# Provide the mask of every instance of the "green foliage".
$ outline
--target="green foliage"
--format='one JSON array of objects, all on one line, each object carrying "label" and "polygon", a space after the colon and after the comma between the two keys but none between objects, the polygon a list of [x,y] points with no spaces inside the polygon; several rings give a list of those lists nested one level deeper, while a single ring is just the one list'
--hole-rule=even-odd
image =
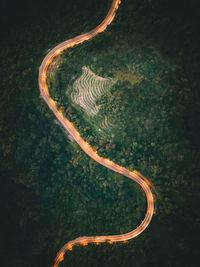
[{"label": "green foliage", "polygon": [[[78,266],[156,266],[195,266],[192,261],[198,254],[194,245],[199,227],[199,207],[197,203],[199,196],[199,97],[199,46],[195,15],[188,7],[184,10],[184,2],[179,5],[165,1],[128,1],[123,1],[116,18],[106,32],[83,44],[68,50],[58,57],[53,68],[49,70],[49,83],[51,96],[63,107],[64,113],[75,125],[83,137],[103,156],[131,170],[137,169],[150,180],[155,188],[156,214],[147,230],[139,237],[125,244],[103,244],[99,246],[78,247],[66,255],[63,265]],[[84,153],[76,143],[70,141],[67,135],[39,95],[38,84],[38,67],[49,48],[64,40],[90,29],[98,23],[105,14],[109,4],[104,0],[95,5],[93,1],[67,1],[58,0],[56,4],[30,3],[31,14],[26,23],[16,21],[9,30],[2,33],[1,65],[1,116],[0,123],[1,157],[2,219],[3,242],[1,263],[5,266],[27,267],[52,265],[56,253],[65,242],[82,235],[95,235],[124,233],[138,226],[145,214],[146,200],[141,188],[121,175],[111,172],[93,161]],[[101,96],[97,103],[100,107],[99,120],[93,121],[78,107],[73,105],[70,95],[74,81],[80,76],[82,66],[88,66],[98,75],[104,77],[113,77],[117,81],[110,92]],[[98,131],[101,118],[108,114],[114,126],[107,134]]]}]

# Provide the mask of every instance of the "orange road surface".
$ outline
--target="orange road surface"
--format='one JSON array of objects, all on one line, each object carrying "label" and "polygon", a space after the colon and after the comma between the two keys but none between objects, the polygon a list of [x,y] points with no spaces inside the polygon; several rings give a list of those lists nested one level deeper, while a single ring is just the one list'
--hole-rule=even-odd
[{"label": "orange road surface", "polygon": [[115,16],[116,11],[118,8],[121,1],[119,0],[113,0],[111,7],[107,15],[101,24],[89,32],[63,42],[55,47],[47,54],[42,63],[39,70],[39,86],[42,97],[62,125],[69,133],[84,151],[86,153],[93,159],[102,165],[131,179],[140,185],[144,191],[147,199],[147,209],[145,217],[141,224],[135,229],[127,233],[119,235],[98,236],[94,236],[90,237],[86,236],[80,237],[69,242],[64,245],[58,253],[55,259],[54,267],[58,266],[60,262],[64,260],[64,255],[67,250],[72,250],[73,246],[78,244],[81,245],[86,245],[89,243],[93,243],[98,244],[104,242],[108,242],[110,243],[128,240],[138,236],[146,229],[150,222],[152,218],[154,210],[154,204],[153,195],[150,188],[148,180],[139,173],[140,172],[134,171],[132,172],[123,167],[116,164],[110,160],[99,156],[95,150],[86,142],[81,138],[79,133],[71,122],[63,115],[62,110],[58,110],[56,103],[50,96],[47,84],[47,70],[53,59],[55,57],[70,47],[72,47],[92,38],[99,33],[104,31],[107,27],[113,20]]}]

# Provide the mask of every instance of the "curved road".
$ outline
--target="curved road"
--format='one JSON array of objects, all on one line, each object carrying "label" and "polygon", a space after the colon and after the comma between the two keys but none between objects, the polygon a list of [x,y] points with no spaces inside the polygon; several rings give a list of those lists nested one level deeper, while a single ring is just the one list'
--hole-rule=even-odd
[{"label": "curved road", "polygon": [[114,18],[117,10],[121,0],[113,0],[111,7],[107,15],[101,24],[89,32],[78,36],[72,39],[65,41],[58,45],[47,54],[42,63],[39,70],[39,84],[41,95],[49,107],[63,126],[75,140],[84,151],[86,153],[93,159],[102,165],[131,179],[140,185],[143,189],[145,193],[147,200],[147,211],[144,219],[140,225],[135,229],[130,232],[124,234],[118,235],[98,236],[86,237],[88,236],[80,237],[65,244],[58,253],[55,260],[54,267],[57,267],[62,260],[64,259],[64,255],[67,250],[71,250],[73,246],[77,244],[86,245],[89,243],[94,243],[109,242],[109,243],[121,241],[125,241],[133,238],[137,236],[143,232],[147,227],[150,222],[153,215],[154,207],[154,202],[152,193],[149,184],[148,180],[139,173],[140,172],[134,171],[132,172],[123,167],[116,164],[108,159],[99,156],[95,150],[86,142],[81,138],[79,133],[74,126],[68,119],[63,116],[62,111],[57,109],[56,103],[50,96],[47,84],[47,71],[48,67],[51,63],[54,57],[58,55],[64,50],[79,44],[85,41],[90,39],[99,33],[104,31]]}]

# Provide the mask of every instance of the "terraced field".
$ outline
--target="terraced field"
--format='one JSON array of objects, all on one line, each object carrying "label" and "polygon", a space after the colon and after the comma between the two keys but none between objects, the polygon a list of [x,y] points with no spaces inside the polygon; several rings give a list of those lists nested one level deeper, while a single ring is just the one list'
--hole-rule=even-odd
[{"label": "terraced field", "polygon": [[96,104],[97,99],[103,94],[111,88],[115,82],[113,79],[109,78],[104,78],[97,75],[91,71],[88,67],[84,66],[82,69],[82,74],[74,83],[73,87],[73,91],[71,95],[72,100],[75,104],[80,105],[85,112],[90,116],[94,116],[98,113],[99,109],[97,105]]},{"label": "terraced field", "polygon": [[107,115],[103,117],[97,113],[99,113],[99,108],[97,104],[96,103],[99,98],[104,94],[108,93],[113,85],[117,82],[115,80],[111,78],[104,78],[97,75],[93,72],[91,71],[89,67],[83,66],[82,69],[82,73],[80,77],[76,79],[73,85],[73,87],[71,95],[72,102],[82,108],[85,113],[93,120],[94,119],[100,121],[99,125],[100,125],[98,131],[103,131],[108,130],[112,128],[113,124]]}]

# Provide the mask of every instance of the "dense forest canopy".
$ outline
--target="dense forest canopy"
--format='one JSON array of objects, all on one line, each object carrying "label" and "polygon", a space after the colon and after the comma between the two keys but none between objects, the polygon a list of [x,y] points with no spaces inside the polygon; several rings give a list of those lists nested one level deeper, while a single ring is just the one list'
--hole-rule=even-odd
[{"label": "dense forest canopy", "polygon": [[[137,0],[123,0],[115,19],[106,32],[83,44],[68,50],[56,58],[55,68],[49,69],[48,81],[51,95],[87,141],[102,155],[131,170],[137,169],[150,180],[155,188],[155,215],[147,230],[139,237],[126,243],[91,245],[84,247],[78,246],[66,256],[62,266],[139,266],[198,266],[197,234],[200,222],[197,202],[199,198],[199,103],[199,65],[200,59],[198,25],[197,1]],[[75,0],[63,1],[17,1],[9,1],[1,8],[1,71],[0,126],[1,156],[0,167],[1,171],[2,223],[1,261],[4,266],[24,267],[29,266],[51,266],[56,253],[65,242],[82,235],[120,234],[131,230],[139,224],[143,218],[146,210],[146,199],[140,187],[122,176],[107,170],[89,158],[61,127],[40,96],[38,85],[38,69],[47,51],[59,43],[91,29],[102,21],[112,1]],[[95,104],[98,108],[98,115],[92,117],[79,105],[73,101],[72,93],[80,84],[75,82],[81,77],[83,66],[92,71],[95,86],[102,86],[96,82],[99,77],[113,79],[113,84],[101,94],[96,94]]]}]

